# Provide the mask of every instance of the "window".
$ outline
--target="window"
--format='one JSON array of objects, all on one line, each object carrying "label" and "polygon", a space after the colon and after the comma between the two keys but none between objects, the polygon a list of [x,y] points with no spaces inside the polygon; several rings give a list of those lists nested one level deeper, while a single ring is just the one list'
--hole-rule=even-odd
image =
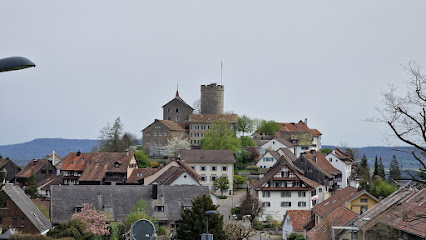
[{"label": "window", "polygon": [[211,166],[211,171],[216,171],[217,167],[215,166]]},{"label": "window", "polygon": [[155,211],[158,212],[164,212],[164,206],[155,206]]},{"label": "window", "polygon": [[211,182],[214,182],[216,180],[216,176],[211,176]]},{"label": "window", "polygon": [[306,197],[306,192],[303,191],[299,191],[298,193],[298,197]]},{"label": "window", "polygon": [[159,134],[157,135],[162,136],[162,132],[161,131],[157,133]]},{"label": "window", "polygon": [[298,202],[298,207],[306,207],[306,202]]},{"label": "window", "polygon": [[171,120],[171,117],[169,115],[168,120]]},{"label": "window", "polygon": [[24,227],[25,222],[25,218],[21,218],[21,227]]},{"label": "window", "polygon": [[269,198],[270,196],[270,192],[268,191],[264,191],[263,190],[262,195],[264,198]]},{"label": "window", "polygon": [[315,206],[317,204],[317,200],[312,200],[312,206]]},{"label": "window", "polygon": [[2,206],[0,207],[3,208],[7,208],[7,200],[5,199]]},{"label": "window", "polygon": [[291,197],[291,192],[289,191],[281,191],[281,197]]},{"label": "window", "polygon": [[320,186],[319,191],[321,194],[322,192],[322,188]]},{"label": "window", "polygon": [[176,116],[175,119],[175,121],[179,121],[179,117]]},{"label": "window", "polygon": [[81,205],[76,205],[74,211],[75,209],[75,213],[81,212],[81,210],[83,206]]},{"label": "window", "polygon": [[311,191],[311,196],[313,196],[317,195],[316,192],[315,188],[314,190]]},{"label": "window", "polygon": [[307,146],[302,146],[301,149],[304,150],[309,150],[309,147]]},{"label": "window", "polygon": [[290,225],[291,224],[290,219],[287,219],[286,223],[287,221],[287,225]]},{"label": "window", "polygon": [[167,136],[167,132],[164,131],[164,136]]},{"label": "window", "polygon": [[168,108],[167,111],[169,114],[171,109],[169,108]]},{"label": "window", "polygon": [[368,199],[366,198],[361,198],[360,201],[362,203],[367,203],[368,201]]},{"label": "window", "polygon": [[203,182],[207,181],[206,180],[206,176],[201,176],[200,180]]},{"label": "window", "polygon": [[176,112],[179,112],[178,108],[176,108]]},{"label": "window", "polygon": [[192,166],[190,167],[194,170],[196,170],[196,166]]},{"label": "window", "polygon": [[206,171],[206,166],[201,166],[201,171]]},{"label": "window", "polygon": [[228,171],[227,166],[222,166],[222,171],[227,171],[227,169]]},{"label": "window", "polygon": [[154,140],[154,145],[157,145],[157,140]]},{"label": "window", "polygon": [[154,134],[152,135],[157,136],[157,132],[154,131]]},{"label": "window", "polygon": [[270,202],[262,202],[262,207],[270,207]]},{"label": "window", "polygon": [[281,207],[291,207],[291,202],[281,202]]},{"label": "window", "polygon": [[46,170],[41,170],[41,174],[46,174]]}]

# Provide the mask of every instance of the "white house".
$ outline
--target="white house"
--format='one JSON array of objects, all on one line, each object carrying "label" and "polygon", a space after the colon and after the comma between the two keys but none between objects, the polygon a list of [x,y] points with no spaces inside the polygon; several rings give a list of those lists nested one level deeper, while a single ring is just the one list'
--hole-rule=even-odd
[{"label": "white house", "polygon": [[280,155],[278,152],[271,150],[269,150],[262,156],[256,164],[259,168],[271,168],[277,162],[280,157]]},{"label": "white house", "polygon": [[287,210],[310,210],[315,205],[319,203],[323,198],[326,188],[318,183],[303,176],[303,170],[296,167],[287,155],[283,155],[275,165],[259,181],[252,183],[252,189],[256,192],[259,199],[262,203],[264,210],[260,220],[265,221],[269,216],[276,220],[281,221]]},{"label": "white house", "polygon": [[225,196],[226,195],[232,195],[233,191],[233,184],[234,168],[235,158],[230,150],[207,150],[192,149],[188,150],[179,150],[177,154],[178,159],[185,161],[188,165],[192,167],[196,173],[200,175],[200,183],[204,186],[208,186],[211,191],[216,192],[216,194],[221,194],[220,190],[216,190],[214,186],[214,182],[217,178],[222,177],[226,177],[229,181],[229,189],[223,192]]},{"label": "white house", "polygon": [[294,154],[294,146],[288,141],[283,138],[275,138],[271,140],[270,140],[266,143],[260,146],[259,149],[259,153],[261,154],[265,154],[268,150],[276,151],[281,148],[289,148]]},{"label": "white house", "polygon": [[349,178],[351,175],[353,160],[345,152],[338,148],[336,148],[330,153],[326,156],[327,160],[337,169],[342,172],[342,181],[337,183],[338,184],[340,188],[344,188],[348,186],[349,184]]},{"label": "white house", "polygon": [[200,177],[188,164],[183,161],[177,160],[173,160],[168,164],[151,175],[144,178],[142,183],[145,185],[150,185],[154,183],[161,185],[168,185],[172,186],[177,185],[190,185],[201,186],[199,181]]}]

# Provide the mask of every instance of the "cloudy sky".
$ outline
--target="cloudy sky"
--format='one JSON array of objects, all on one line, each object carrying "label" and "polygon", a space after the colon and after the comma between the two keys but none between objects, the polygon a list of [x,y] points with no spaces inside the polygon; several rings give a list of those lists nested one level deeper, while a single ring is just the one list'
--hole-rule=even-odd
[{"label": "cloudy sky", "polygon": [[19,143],[42,137],[54,138],[96,139],[102,126],[120,116],[126,130],[140,136],[140,131],[155,119],[162,117],[161,106],[173,98],[178,84],[181,97],[191,105],[200,97],[200,84],[220,83],[220,60],[224,61],[225,109],[240,114],[281,122],[294,122],[306,118],[310,127],[319,129],[323,134],[323,144],[345,144],[353,146],[387,145],[385,126],[366,122],[365,119],[376,116],[375,107],[380,104],[380,94],[390,84],[403,86],[408,77],[400,65],[413,60],[426,66],[426,1],[252,1],[77,1],[15,1],[0,2],[0,57],[26,56],[37,64],[37,68],[0,74],[0,145]]}]

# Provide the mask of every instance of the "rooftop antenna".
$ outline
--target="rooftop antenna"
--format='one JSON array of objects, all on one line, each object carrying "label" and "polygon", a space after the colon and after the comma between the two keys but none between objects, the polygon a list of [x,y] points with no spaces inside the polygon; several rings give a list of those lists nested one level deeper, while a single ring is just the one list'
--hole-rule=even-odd
[{"label": "rooftop antenna", "polygon": [[223,85],[223,62],[221,59],[221,85]]},{"label": "rooftop antenna", "polygon": [[178,81],[177,84],[176,97],[180,96],[179,95],[178,90]]}]

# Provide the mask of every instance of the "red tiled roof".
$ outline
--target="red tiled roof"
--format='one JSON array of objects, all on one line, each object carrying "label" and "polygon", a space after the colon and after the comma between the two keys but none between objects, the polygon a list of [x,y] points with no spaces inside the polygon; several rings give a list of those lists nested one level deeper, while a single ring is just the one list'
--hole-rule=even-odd
[{"label": "red tiled roof", "polygon": [[28,178],[32,175],[37,173],[43,166],[49,162],[48,160],[42,159],[33,159],[25,166],[26,167],[16,174],[16,177],[24,178]]},{"label": "red tiled roof", "polygon": [[343,151],[339,148],[337,148],[332,151],[333,155],[334,155],[338,158],[343,161],[347,161],[352,162],[354,161],[350,158],[348,154]]},{"label": "red tiled roof", "polygon": [[331,213],[333,210],[352,200],[353,199],[358,197],[364,194],[366,194],[378,202],[378,201],[375,197],[368,193],[364,190],[359,190],[356,188],[349,186],[341,190],[339,190],[330,197],[318,204],[312,208],[312,211],[322,217],[324,217]]},{"label": "red tiled roof", "polygon": [[290,220],[291,224],[292,227],[294,231],[300,232],[304,231],[303,225],[309,221],[310,221],[311,217],[311,211],[309,210],[288,210],[286,213]]},{"label": "red tiled roof", "polygon": [[297,123],[279,123],[279,124],[281,128],[281,132],[300,133],[305,133],[310,132],[314,137],[322,135],[320,131],[316,129],[310,129],[304,122],[300,121]]},{"label": "red tiled roof", "polygon": [[82,171],[85,169],[87,162],[88,159],[90,159],[93,153],[72,152],[72,153],[63,158],[65,159],[58,164],[62,164],[61,169],[61,171]]},{"label": "red tiled roof", "polygon": [[155,119],[153,123],[152,123],[142,130],[143,131],[144,131],[154,124],[158,122],[159,122],[162,124],[171,131],[175,131],[186,132],[185,127],[187,125],[180,123],[169,120],[163,120]]},{"label": "red tiled roof", "polygon": [[342,206],[340,206],[332,212],[326,217],[321,220],[322,221],[309,231],[307,233],[308,238],[311,240],[327,240],[331,238],[331,226],[344,226],[356,218],[358,214]]},{"label": "red tiled roof", "polygon": [[[357,221],[357,225],[367,230],[374,226],[378,223],[382,223],[392,227],[414,235],[416,235],[422,238],[426,238],[426,218],[422,217],[426,215],[426,188],[419,190],[416,188],[410,186],[406,186],[399,189],[377,204],[370,210],[363,214]],[[363,221],[363,219],[371,219],[368,221]]]},{"label": "red tiled roof", "polygon": [[[101,181],[104,177],[107,172],[117,172],[126,173],[131,160],[133,154],[120,153],[116,152],[97,152],[93,153],[89,159],[86,159],[87,165],[78,181]],[[116,167],[116,163],[118,163],[118,167]]]},{"label": "red tiled roof", "polygon": [[126,184],[139,184],[139,180],[143,179],[144,178],[153,174],[159,170],[158,168],[136,168],[138,169],[133,169],[132,173],[126,181]]},{"label": "red tiled roof", "polygon": [[190,113],[188,122],[213,122],[217,120],[225,119],[226,120],[230,123],[236,123],[238,118],[239,117],[235,114],[191,114]]},{"label": "red tiled roof", "polygon": [[318,151],[306,151],[300,156],[302,156],[307,160],[320,171],[327,176],[330,177],[337,174],[341,173],[339,170],[332,166],[328,160]]}]

